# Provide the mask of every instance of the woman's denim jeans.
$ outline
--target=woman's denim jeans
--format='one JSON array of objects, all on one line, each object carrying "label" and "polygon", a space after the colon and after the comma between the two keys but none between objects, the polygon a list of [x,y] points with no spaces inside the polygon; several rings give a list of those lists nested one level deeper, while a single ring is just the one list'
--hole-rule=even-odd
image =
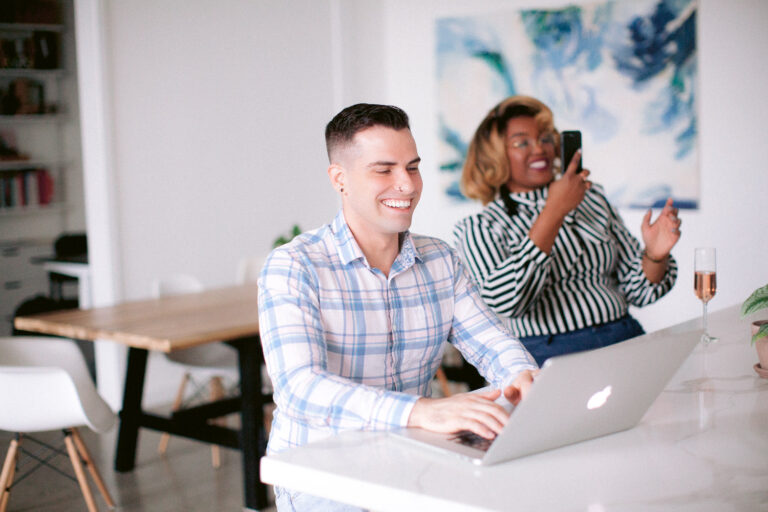
[{"label": "woman's denim jeans", "polygon": [[616,321],[596,326],[589,327],[562,334],[524,337],[520,339],[525,346],[535,359],[539,367],[550,357],[575,352],[600,348],[644,334],[642,327],[631,315],[626,315]]}]

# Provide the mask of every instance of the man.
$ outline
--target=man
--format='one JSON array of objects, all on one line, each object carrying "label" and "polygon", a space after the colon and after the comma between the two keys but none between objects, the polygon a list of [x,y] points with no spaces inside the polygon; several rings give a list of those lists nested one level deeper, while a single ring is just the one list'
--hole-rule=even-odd
[{"label": "man", "polygon": [[[397,107],[360,104],[343,109],[326,127],[326,141],[330,163],[328,173],[332,186],[341,195],[342,209],[331,223],[301,236],[271,252],[259,278],[259,322],[266,363],[274,388],[276,408],[267,452],[273,453],[350,429],[383,430],[406,425],[441,432],[468,430],[490,439],[502,430],[509,414],[494,401],[502,393],[515,404],[527,393],[536,365],[519,341],[509,335],[495,315],[487,308],[455,253],[442,241],[408,232],[422,189],[418,154],[406,114]],[[430,383],[440,365],[445,340],[453,344],[494,387],[493,391],[461,394],[441,399],[429,398]],[[277,489],[278,507],[310,510],[318,505],[317,498]]]}]

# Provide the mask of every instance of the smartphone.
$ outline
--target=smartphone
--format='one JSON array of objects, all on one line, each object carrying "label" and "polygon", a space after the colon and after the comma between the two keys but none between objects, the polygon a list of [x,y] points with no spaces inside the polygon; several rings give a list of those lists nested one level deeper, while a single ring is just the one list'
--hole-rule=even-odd
[{"label": "smartphone", "polygon": [[[577,150],[581,149],[582,144],[581,141],[581,132],[576,130],[577,131],[565,131],[561,132],[561,162],[563,173],[566,170]],[[580,159],[576,173],[580,173],[582,170],[582,162]],[[582,161],[583,159],[583,153],[582,155]]]}]

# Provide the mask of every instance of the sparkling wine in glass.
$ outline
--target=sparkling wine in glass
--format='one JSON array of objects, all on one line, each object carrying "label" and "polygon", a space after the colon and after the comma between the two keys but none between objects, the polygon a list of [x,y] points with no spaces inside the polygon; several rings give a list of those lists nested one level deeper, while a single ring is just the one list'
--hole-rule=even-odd
[{"label": "sparkling wine in glass", "polygon": [[694,275],[694,289],[696,296],[703,302],[703,322],[704,332],[701,339],[704,343],[710,343],[718,340],[717,338],[709,335],[707,327],[707,304],[713,298],[716,293],[716,252],[715,248],[695,248]]}]

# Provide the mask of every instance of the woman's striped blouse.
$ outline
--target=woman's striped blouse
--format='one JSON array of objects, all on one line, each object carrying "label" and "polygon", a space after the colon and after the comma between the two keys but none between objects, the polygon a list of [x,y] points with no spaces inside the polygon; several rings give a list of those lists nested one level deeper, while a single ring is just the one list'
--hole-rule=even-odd
[{"label": "woman's striped blouse", "polygon": [[615,208],[608,201],[600,187],[596,185],[589,189],[582,203],[566,216],[549,255],[541,251],[527,235],[546,202],[547,188],[525,193],[514,193],[510,196],[517,205],[517,212],[510,218],[500,198],[487,205],[481,213],[465,218],[456,225],[454,231],[457,250],[476,281],[486,302],[507,324],[512,331],[520,337],[561,333],[617,320],[628,312],[628,305],[644,306],[655,302],[672,288],[677,276],[677,264],[670,254],[667,271],[659,284],[653,284],[645,276],[642,269],[642,249],[638,241],[630,234]]}]

